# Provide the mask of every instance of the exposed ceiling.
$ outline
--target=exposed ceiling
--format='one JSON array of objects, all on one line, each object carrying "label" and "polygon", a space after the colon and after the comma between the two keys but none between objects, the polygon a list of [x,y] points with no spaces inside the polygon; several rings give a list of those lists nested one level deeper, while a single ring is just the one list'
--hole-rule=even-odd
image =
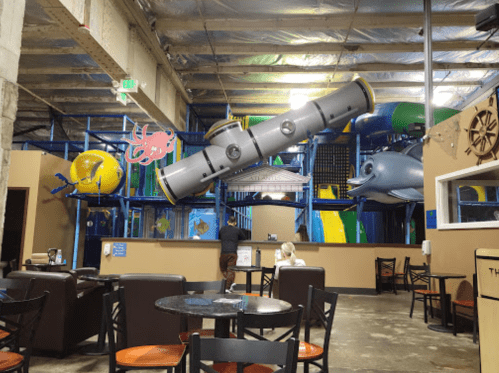
[{"label": "exposed ceiling", "polygon": [[[194,104],[191,112],[198,115],[201,130],[225,115],[227,103],[234,115],[275,115],[289,110],[292,96],[301,100],[319,98],[361,75],[373,86],[377,103],[397,101],[424,103],[423,1],[364,0],[110,0],[140,33],[160,66],[168,71],[177,90],[184,101]],[[50,10],[52,0],[27,0],[18,80],[20,88],[18,115],[15,125],[14,140],[29,139],[48,139],[51,113],[80,114],[125,114],[142,124],[156,122],[160,128],[170,125],[143,103],[140,96],[126,106],[117,103],[112,83],[121,74],[85,46],[76,29],[55,18]],[[432,0],[434,99],[446,98],[445,106],[460,109],[468,105],[482,93],[498,84],[499,52],[498,36],[475,30],[475,14],[496,2],[488,0]],[[86,118],[65,118],[56,128],[55,139],[80,139],[86,124]],[[121,119],[101,118],[92,121],[92,130],[121,129]]]}]

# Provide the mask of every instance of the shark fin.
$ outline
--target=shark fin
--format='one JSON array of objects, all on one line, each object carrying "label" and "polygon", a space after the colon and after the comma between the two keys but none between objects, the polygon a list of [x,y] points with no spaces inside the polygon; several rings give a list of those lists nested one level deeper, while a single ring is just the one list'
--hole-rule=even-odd
[{"label": "shark fin", "polygon": [[416,202],[423,202],[424,200],[424,196],[414,188],[405,188],[407,189],[402,189],[392,190],[388,192],[388,195],[398,198],[402,200]]}]

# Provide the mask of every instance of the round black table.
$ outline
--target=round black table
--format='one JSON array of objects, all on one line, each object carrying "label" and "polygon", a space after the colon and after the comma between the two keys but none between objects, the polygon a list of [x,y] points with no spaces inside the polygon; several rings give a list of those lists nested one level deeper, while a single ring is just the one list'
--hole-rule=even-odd
[{"label": "round black table", "polygon": [[233,271],[240,272],[246,272],[246,293],[251,293],[252,291],[252,273],[255,272],[260,272],[262,271],[262,267],[250,266],[229,266],[228,269]]},{"label": "round black table", "polygon": [[447,303],[446,290],[445,281],[448,279],[455,279],[466,278],[466,275],[450,273],[429,272],[421,274],[421,276],[438,279],[439,281],[439,287],[441,307],[441,324],[432,324],[428,325],[428,328],[435,331],[442,332],[452,333],[453,331],[451,327],[448,324],[447,318],[449,305]]},{"label": "round black table", "polygon": [[279,313],[288,311],[292,309],[292,304],[278,299],[232,294],[211,294],[199,294],[171,296],[158,299],[155,303],[155,307],[159,310],[173,314],[178,314],[186,316],[194,316],[215,319],[215,337],[224,338],[229,338],[230,320],[237,318],[237,312],[241,310],[250,313],[262,314],[271,313]]},{"label": "round black table", "polygon": [[[101,324],[97,343],[93,343],[85,346],[81,348],[79,352],[84,355],[95,356],[105,355],[109,353],[108,349],[105,342],[106,336],[106,329],[105,310],[103,305]],[[119,281],[120,275],[93,275],[89,274],[79,276],[78,279],[88,281],[94,281],[99,282],[104,284],[106,294],[114,290],[114,283]]]}]

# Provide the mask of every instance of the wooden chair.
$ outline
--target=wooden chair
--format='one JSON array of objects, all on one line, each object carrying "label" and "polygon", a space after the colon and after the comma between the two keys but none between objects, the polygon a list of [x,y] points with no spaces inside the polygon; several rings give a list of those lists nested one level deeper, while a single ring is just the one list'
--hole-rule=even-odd
[{"label": "wooden chair", "polygon": [[[35,280],[26,278],[24,279],[12,279],[0,278],[0,290],[4,290],[0,294],[0,300],[6,301],[19,300],[28,300]],[[10,337],[11,331],[8,325],[9,321],[4,318],[0,316],[0,342],[6,338]],[[11,347],[12,350],[18,352],[19,348],[18,344]],[[22,315],[18,315],[16,322],[20,323]]]},{"label": "wooden chair", "polygon": [[[29,364],[32,351],[33,340],[49,293],[45,292],[42,296],[31,299],[15,301],[0,301],[0,316],[8,326],[10,330],[9,335],[0,341],[0,348],[4,351],[0,351],[0,372],[21,372],[28,373],[29,369]],[[19,341],[21,334],[27,335],[28,339],[23,354],[19,353]],[[2,349],[9,349],[6,351]]]},{"label": "wooden chair", "polygon": [[396,258],[379,258],[379,256],[376,260],[376,286],[378,295],[383,291],[383,283],[389,283],[393,292],[397,295],[396,286],[396,276],[395,272],[396,262]]},{"label": "wooden chair", "polygon": [[[477,303],[478,290],[477,287],[477,275],[475,272],[473,275],[473,300],[456,300],[452,301],[452,315],[453,333],[456,337],[457,329],[457,315],[459,315],[466,318],[470,318],[473,322],[473,343],[476,343],[477,339],[478,320]],[[468,309],[472,309],[472,314],[467,313],[458,311],[458,307]]]},{"label": "wooden chair", "polygon": [[[186,294],[190,292],[195,293],[201,294],[207,291],[214,291],[219,294],[225,294],[226,281],[227,280],[224,279],[217,281],[185,282],[184,283],[184,293]],[[201,335],[201,337],[214,337],[215,331],[214,329],[197,329],[183,332],[178,335],[182,343],[188,344],[191,333],[197,333]],[[187,318],[183,318],[184,326],[185,331],[188,329],[187,322]],[[231,334],[230,338],[236,338],[236,334]]]},{"label": "wooden chair", "polygon": [[[109,345],[109,372],[121,372],[136,369],[165,369],[171,373],[175,367],[175,372],[180,373],[185,357],[186,346],[184,344],[172,345],[146,345],[127,347],[127,326],[126,317],[125,294],[124,287],[120,287],[119,289],[103,295],[104,305],[106,316],[107,330]],[[119,347],[115,337],[115,331],[118,335]]]},{"label": "wooden chair", "polygon": [[410,289],[409,287],[408,272],[408,267],[410,264],[410,257],[408,256],[406,256],[404,262],[403,272],[396,272],[395,275],[396,279],[401,278],[403,279],[404,286],[404,290],[408,291],[409,293]]},{"label": "wooden chair", "polygon": [[[325,291],[309,286],[306,317],[304,341],[300,342],[298,357],[298,363],[304,363],[304,373],[308,373],[310,364],[320,368],[320,373],[328,373],[328,360],[330,339],[337,301],[338,294]],[[318,315],[320,324],[324,329],[324,336],[322,346],[310,342],[310,334],[314,315]],[[329,308],[326,312],[324,305],[329,305]]]},{"label": "wooden chair", "polygon": [[[296,359],[298,352],[298,341],[292,337],[285,342],[220,338],[200,338],[199,334],[195,333],[191,335],[190,343],[191,347],[190,360],[190,373],[199,373],[202,371],[209,373],[215,373],[224,372],[224,368],[228,363],[216,363],[209,367],[203,360],[216,362],[221,361],[230,361],[233,365],[237,365],[237,373],[243,373],[243,364],[248,363],[252,363],[248,367],[244,369],[244,373],[269,373],[273,372],[286,373],[295,373],[297,363]],[[267,365],[276,365],[280,367],[276,370]]]},{"label": "wooden chair", "polygon": [[270,340],[261,334],[263,333],[257,334],[250,329],[276,328],[286,328],[283,332],[271,339],[274,341],[280,341],[292,338],[299,339],[300,330],[303,312],[303,306],[299,305],[296,309],[284,313],[264,314],[250,314],[239,311],[237,315],[237,339],[243,339],[247,336],[250,336],[259,340]]},{"label": "wooden chair", "polygon": [[[428,298],[430,301],[430,312],[432,319],[433,317],[432,299],[440,298],[440,293],[437,291],[431,289],[431,282],[429,278],[422,275],[425,272],[429,272],[429,268],[428,264],[418,265],[419,266],[411,265],[408,266],[410,280],[411,284],[412,298],[410,313],[410,317],[412,318],[414,306],[415,301],[422,301],[424,304],[424,322],[427,323],[428,321],[427,313],[428,305]],[[418,289],[415,287],[419,285],[423,285],[427,287],[424,289]]]},{"label": "wooden chair", "polygon": [[[272,293],[275,274],[275,266],[273,267],[262,267],[259,294],[253,293],[245,293],[242,295],[252,296],[267,296],[270,298],[272,297]],[[267,294],[265,295],[264,294],[267,290]]]}]

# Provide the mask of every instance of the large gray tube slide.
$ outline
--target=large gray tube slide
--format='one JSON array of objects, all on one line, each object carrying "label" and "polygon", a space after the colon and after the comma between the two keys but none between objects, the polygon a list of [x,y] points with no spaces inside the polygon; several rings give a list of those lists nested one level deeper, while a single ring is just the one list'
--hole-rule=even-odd
[{"label": "large gray tube slide", "polygon": [[308,103],[300,109],[290,111],[251,127],[243,131],[239,122],[230,120],[219,121],[212,126],[204,137],[212,144],[199,152],[161,169],[156,169],[158,181],[169,201],[173,204],[180,199],[191,194],[204,190],[217,177],[223,179],[242,169],[279,152],[327,128],[342,130],[351,119],[367,112],[374,112],[374,96],[371,88],[365,80],[360,78],[346,85],[340,89],[328,95]]}]

